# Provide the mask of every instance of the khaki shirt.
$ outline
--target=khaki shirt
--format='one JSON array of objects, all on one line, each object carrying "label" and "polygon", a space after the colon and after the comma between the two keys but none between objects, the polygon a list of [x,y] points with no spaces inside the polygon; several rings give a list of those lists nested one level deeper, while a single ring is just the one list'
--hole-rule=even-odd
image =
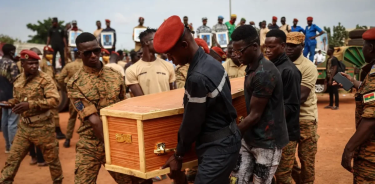
[{"label": "khaki shirt", "polygon": [[41,114],[49,110],[50,109],[57,108],[59,101],[60,96],[58,92],[57,88],[52,78],[44,72],[39,71],[35,76],[26,77],[24,73],[20,74],[16,79],[13,84],[14,85],[13,92],[13,97],[15,98],[9,100],[10,103],[15,104],[26,101],[29,103],[29,109],[20,115],[24,117],[29,117]]},{"label": "khaki shirt", "polygon": [[186,64],[183,66],[178,65],[176,68],[176,72],[175,70],[176,76],[176,84],[177,88],[184,88],[186,80],[189,67],[189,64]]},{"label": "khaki shirt", "polygon": [[116,64],[118,64],[123,68],[125,68],[125,65],[128,64],[124,61],[118,61],[118,63]]},{"label": "khaki shirt", "polygon": [[284,31],[285,34],[289,34],[287,33],[291,32],[291,26],[290,26],[287,24],[280,26],[280,30]]},{"label": "khaki shirt", "polygon": [[69,63],[65,65],[61,72],[56,79],[59,84],[66,84],[63,86],[65,86],[73,75],[81,68],[83,64],[82,59],[77,59],[73,62]]},{"label": "khaki shirt", "polygon": [[93,34],[97,39],[98,41],[100,37],[100,33],[101,33],[103,29],[96,29]]},{"label": "khaki shirt", "polygon": [[117,71],[123,76],[125,76],[124,69],[123,67],[118,64],[114,63],[109,63],[105,65],[105,67],[109,67]]},{"label": "khaki shirt", "polygon": [[227,73],[229,78],[231,79],[232,78],[244,77],[246,75],[245,68],[246,70],[246,65],[242,65],[238,66],[231,60],[233,59],[228,58],[222,65]]},{"label": "khaki shirt", "polygon": [[270,31],[267,27],[265,28],[263,30],[263,27],[260,31],[260,35],[259,33],[260,39],[260,44],[261,46],[265,44],[266,34]]},{"label": "khaki shirt", "polygon": [[52,64],[53,63],[49,61],[45,58],[41,58],[43,59],[39,62],[39,66],[40,70],[47,74],[51,77],[54,78],[54,72],[53,72],[54,70]]},{"label": "khaki shirt", "polygon": [[125,82],[127,86],[133,85],[138,83],[142,89],[144,95],[157,93],[171,90],[169,84],[175,82],[175,75],[174,68],[172,64],[157,57],[156,56],[156,60],[152,62],[146,62],[141,59],[137,62],[129,67],[125,72],[126,80]]},{"label": "khaki shirt", "polygon": [[315,85],[317,80],[318,74],[317,70],[315,66],[310,60],[306,58],[301,54],[301,56],[295,61],[294,62],[295,66],[299,69],[302,75],[301,86],[304,86],[310,89],[311,89],[310,93],[307,99],[300,107],[300,119],[310,120],[314,120],[318,121],[317,102],[317,98],[315,92]]},{"label": "khaki shirt", "polygon": [[68,82],[67,86],[68,96],[72,105],[78,113],[80,119],[82,123],[78,130],[79,136],[84,136],[95,137],[93,129],[89,121],[84,119],[95,113],[99,113],[101,109],[125,99],[126,92],[125,87],[124,80],[121,74],[109,67],[104,67],[104,66],[100,69],[91,68],[83,65],[81,69],[73,75],[73,76]]}]

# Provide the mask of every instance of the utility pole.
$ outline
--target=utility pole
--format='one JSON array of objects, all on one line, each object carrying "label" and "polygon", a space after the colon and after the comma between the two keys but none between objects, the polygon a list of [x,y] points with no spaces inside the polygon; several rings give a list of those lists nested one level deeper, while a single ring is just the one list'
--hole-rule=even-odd
[{"label": "utility pole", "polygon": [[231,12],[231,0],[229,0],[229,9],[230,13],[229,17],[230,17],[232,13]]}]

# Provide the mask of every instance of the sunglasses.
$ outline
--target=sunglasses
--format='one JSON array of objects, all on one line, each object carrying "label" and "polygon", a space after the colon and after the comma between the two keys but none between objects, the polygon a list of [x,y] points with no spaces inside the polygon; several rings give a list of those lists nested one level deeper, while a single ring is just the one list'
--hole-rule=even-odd
[{"label": "sunglasses", "polygon": [[96,49],[85,51],[83,53],[84,56],[87,57],[91,56],[93,52],[95,55],[99,55],[101,51],[101,48],[96,48]]}]

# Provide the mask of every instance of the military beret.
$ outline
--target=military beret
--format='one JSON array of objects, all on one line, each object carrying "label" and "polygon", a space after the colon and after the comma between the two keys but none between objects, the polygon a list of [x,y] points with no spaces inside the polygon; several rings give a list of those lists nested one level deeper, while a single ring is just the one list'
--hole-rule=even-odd
[{"label": "military beret", "polygon": [[155,34],[153,43],[155,51],[158,53],[167,53],[177,42],[183,34],[185,28],[181,20],[178,16],[175,15],[170,17],[165,21],[164,21]]},{"label": "military beret", "polygon": [[112,22],[108,19],[105,19],[105,23],[106,21],[107,23]]},{"label": "military beret", "polygon": [[375,40],[375,28],[372,28],[368,30],[363,33],[362,38],[365,40]]},{"label": "military beret", "polygon": [[[119,55],[116,51],[112,51],[111,54],[115,54],[119,56]],[[107,50],[106,51],[109,53]]]},{"label": "military beret", "polygon": [[296,18],[295,17],[293,21],[297,21],[298,23],[298,19]]},{"label": "military beret", "polygon": [[101,50],[102,54],[108,54],[109,55],[110,54],[108,50],[103,48]]},{"label": "military beret", "polygon": [[40,57],[34,52],[30,50],[25,49],[21,51],[20,55],[21,55],[20,59],[23,60],[21,59],[28,60],[40,60]]},{"label": "military beret", "polygon": [[216,47],[212,47],[212,51],[213,50],[224,59],[226,58],[226,55],[224,51],[220,48],[215,46]]},{"label": "military beret", "polygon": [[204,49],[205,53],[209,54],[210,50],[208,47],[208,45],[204,40],[199,38],[195,38],[195,42],[196,42],[198,46],[202,47]]},{"label": "military beret", "polygon": [[49,51],[54,52],[54,51],[51,47],[47,46],[45,46],[43,50],[45,51]]},{"label": "military beret", "polygon": [[308,22],[309,21],[313,21],[313,17],[307,17]]},{"label": "military beret", "polygon": [[144,18],[143,17],[139,17],[139,20],[144,20]]},{"label": "military beret", "polygon": [[295,45],[299,44],[304,43],[305,37],[305,35],[303,33],[299,32],[291,32],[287,34],[287,35],[286,43],[297,44]]},{"label": "military beret", "polygon": [[272,19],[273,20],[277,21],[278,18],[275,16],[273,16]]}]

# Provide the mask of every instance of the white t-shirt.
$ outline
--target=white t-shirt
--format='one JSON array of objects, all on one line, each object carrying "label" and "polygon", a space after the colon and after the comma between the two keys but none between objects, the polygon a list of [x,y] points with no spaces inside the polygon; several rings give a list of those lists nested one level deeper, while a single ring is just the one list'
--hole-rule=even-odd
[{"label": "white t-shirt", "polygon": [[316,62],[318,64],[322,63],[323,62],[324,62],[325,57],[321,54],[316,54],[314,57],[314,62]]}]

